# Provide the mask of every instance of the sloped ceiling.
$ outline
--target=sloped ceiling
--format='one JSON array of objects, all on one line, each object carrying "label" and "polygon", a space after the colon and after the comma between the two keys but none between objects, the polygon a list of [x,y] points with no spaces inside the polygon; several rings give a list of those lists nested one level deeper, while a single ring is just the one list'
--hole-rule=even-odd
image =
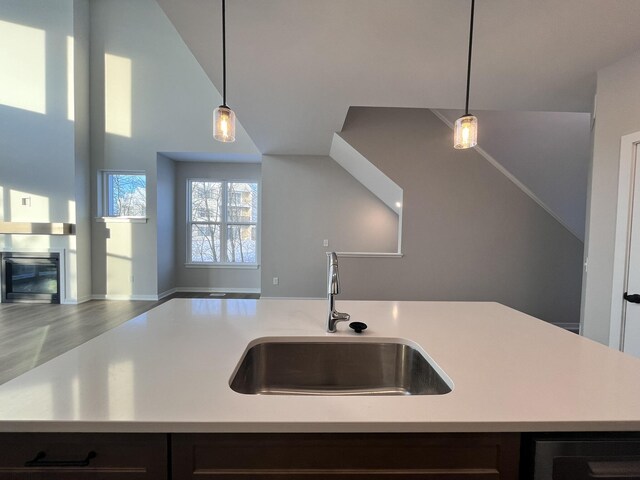
[{"label": "sloped ceiling", "polygon": [[[479,123],[479,146],[521,183],[579,239],[584,241],[588,173],[591,145],[590,137],[591,115],[586,113],[562,112],[520,112],[474,111]],[[438,110],[451,124],[465,112],[459,110]]]},{"label": "sloped ceiling", "polygon": [[[227,0],[228,101],[262,154],[328,154],[333,132],[340,130],[349,105],[439,108],[462,108],[464,98],[470,0]],[[476,25],[471,93],[471,109],[585,112],[591,111],[597,70],[640,49],[640,3],[636,0],[479,0],[476,4]],[[221,82],[220,0],[157,0],[184,40],[220,91]]]}]

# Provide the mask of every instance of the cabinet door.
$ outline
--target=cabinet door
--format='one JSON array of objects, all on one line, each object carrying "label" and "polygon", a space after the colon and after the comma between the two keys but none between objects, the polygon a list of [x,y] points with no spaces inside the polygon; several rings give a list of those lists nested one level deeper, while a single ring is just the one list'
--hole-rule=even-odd
[{"label": "cabinet door", "polygon": [[0,479],[85,480],[103,479],[114,480],[160,480],[167,479],[168,470],[167,461],[167,434],[95,434],[73,433],[64,434],[26,433],[0,434]]},{"label": "cabinet door", "polygon": [[519,434],[173,434],[172,439],[172,462],[173,480],[202,479],[219,479],[230,480],[267,478],[271,480],[288,479],[318,480],[329,477],[333,480],[359,480],[391,477],[398,479],[496,480],[501,479],[514,480],[518,479]]}]

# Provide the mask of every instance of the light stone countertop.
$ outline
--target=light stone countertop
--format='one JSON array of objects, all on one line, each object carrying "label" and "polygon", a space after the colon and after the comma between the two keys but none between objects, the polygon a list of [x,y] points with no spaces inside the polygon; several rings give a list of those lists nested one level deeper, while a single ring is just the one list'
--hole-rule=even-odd
[{"label": "light stone countertop", "polygon": [[[626,355],[496,303],[460,302],[337,301],[338,309],[350,313],[353,321],[364,321],[370,326],[362,336],[352,333],[344,322],[339,324],[339,334],[324,333],[326,302],[319,300],[239,300],[173,299],[0,386],[0,431],[115,432],[467,432],[640,430],[640,360]],[[443,395],[421,396],[310,396],[244,395],[232,391],[228,383],[248,344],[259,337],[293,337],[329,340],[405,339],[420,346],[454,382],[453,392]]]}]

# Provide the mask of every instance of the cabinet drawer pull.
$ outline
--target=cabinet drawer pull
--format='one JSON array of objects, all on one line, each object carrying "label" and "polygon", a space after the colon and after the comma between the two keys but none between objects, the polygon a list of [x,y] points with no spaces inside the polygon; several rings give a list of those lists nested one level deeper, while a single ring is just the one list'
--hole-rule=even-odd
[{"label": "cabinet drawer pull", "polygon": [[89,466],[91,460],[95,458],[97,455],[95,451],[90,451],[84,459],[80,460],[46,460],[46,453],[40,450],[32,460],[25,462],[25,467],[84,467]]}]

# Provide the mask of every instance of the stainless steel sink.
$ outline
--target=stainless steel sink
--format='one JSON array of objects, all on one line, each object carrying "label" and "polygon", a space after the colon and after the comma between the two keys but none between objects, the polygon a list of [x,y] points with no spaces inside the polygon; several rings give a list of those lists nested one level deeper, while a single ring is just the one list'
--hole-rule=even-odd
[{"label": "stainless steel sink", "polygon": [[265,340],[250,347],[245,353],[230,383],[231,388],[238,393],[247,394],[291,395],[434,395],[445,394],[451,391],[451,380],[447,382],[420,352],[408,344],[390,341],[373,342],[317,341],[275,341]]}]

